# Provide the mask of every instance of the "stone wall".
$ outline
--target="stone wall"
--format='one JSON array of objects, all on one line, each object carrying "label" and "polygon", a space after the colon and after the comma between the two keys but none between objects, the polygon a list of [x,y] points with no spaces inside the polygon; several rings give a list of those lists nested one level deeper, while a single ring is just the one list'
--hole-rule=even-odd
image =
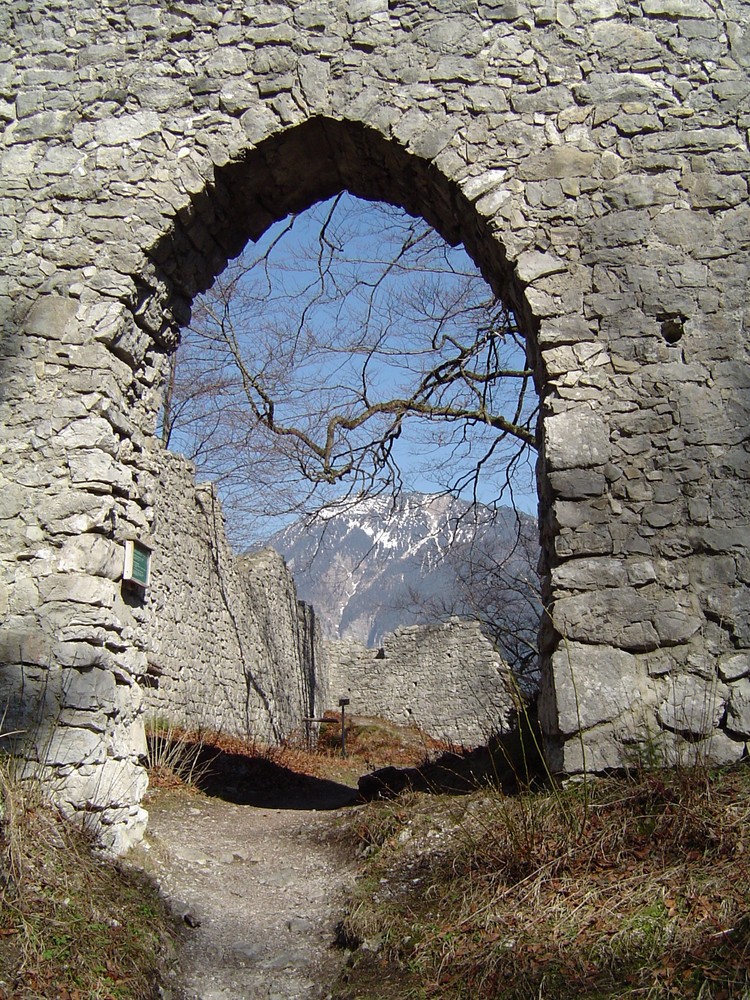
[{"label": "stone wall", "polygon": [[304,728],[303,716],[315,714],[320,685],[317,629],[312,609],[298,601],[293,581],[281,556],[269,549],[250,555],[235,555],[225,538],[223,513],[211,484],[195,485],[193,467],[182,458],[160,450],[155,453],[159,467],[153,526],[152,578],[143,608],[143,643],[149,665],[142,681],[147,711],[190,727],[216,729],[225,733],[275,743]]},{"label": "stone wall", "polygon": [[189,727],[216,729],[228,734],[274,743],[304,729],[304,718],[337,707],[339,697],[350,697],[352,712],[382,716],[405,725],[416,724],[432,735],[468,745],[480,745],[494,730],[505,729],[512,704],[509,669],[475,623],[455,620],[438,625],[403,628],[385,637],[381,650],[368,649],[357,643],[321,641],[313,607],[297,600],[294,582],[281,556],[269,548],[249,555],[234,555],[226,539],[222,510],[211,484],[195,484],[192,464],[156,446],[151,451],[155,475],[152,572],[145,599],[136,613],[143,626],[137,641],[147,657],[147,672],[140,677],[145,712]]},{"label": "stone wall", "polygon": [[400,628],[385,637],[381,649],[369,649],[356,642],[335,640],[323,642],[323,649],[329,680],[330,693],[335,705],[341,696],[350,698],[349,711],[358,714],[380,716],[405,725],[414,724],[435,737],[470,746],[485,744],[490,734],[507,730],[513,705],[511,671],[482,632],[479,623],[454,619],[444,623]]},{"label": "stone wall", "polygon": [[123,539],[148,535],[154,514],[148,456],[166,363],[193,298],[244,244],[276,219],[340,190],[397,202],[465,245],[495,290],[517,313],[540,391],[539,478],[544,618],[542,722],[553,768],[616,766],[640,734],[663,733],[666,741],[731,760],[743,754],[750,734],[750,499],[748,494],[750,206],[748,202],[750,11],[748,0],[411,0],[304,0],[163,4],[78,0],[11,0],[0,7],[0,332],[0,647],[8,725],[42,717],[25,751],[53,767],[70,808],[114,826],[141,823],[137,678],[148,670],[139,612],[122,593],[115,568]]}]

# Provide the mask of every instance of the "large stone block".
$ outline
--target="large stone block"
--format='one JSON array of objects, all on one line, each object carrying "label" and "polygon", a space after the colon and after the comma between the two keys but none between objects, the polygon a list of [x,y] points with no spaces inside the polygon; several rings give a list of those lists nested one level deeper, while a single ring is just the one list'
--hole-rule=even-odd
[{"label": "large stone block", "polygon": [[130,762],[126,763],[109,758],[104,758],[97,763],[84,765],[73,770],[69,776],[54,789],[55,798],[70,816],[82,811],[97,812],[103,809],[102,803],[106,801],[108,809],[131,808],[134,801],[139,801],[145,793],[148,781],[145,769]]},{"label": "large stone block", "polygon": [[0,629],[0,664],[33,664],[42,667],[49,667],[52,662],[52,651],[53,647],[51,638],[31,621],[27,623],[22,621],[16,623],[6,621]]},{"label": "large stone block", "polygon": [[575,642],[564,642],[553,655],[551,667],[556,701],[556,726],[562,734],[569,735],[625,716],[633,721],[645,706],[653,701],[647,672],[638,658],[620,649],[604,646],[585,645]]},{"label": "large stone block", "polygon": [[45,295],[38,298],[27,314],[24,323],[24,330],[28,335],[51,340],[63,340],[70,325],[73,321],[79,308],[79,303],[76,299],[64,297],[59,295]]},{"label": "large stone block", "polygon": [[107,713],[112,713],[115,705],[115,678],[112,671],[98,666],[87,666],[83,669],[77,668],[75,665],[63,672],[62,682],[63,700],[65,707]]},{"label": "large stone block", "polygon": [[750,739],[750,679],[744,678],[731,685],[731,691],[727,711],[727,728],[732,732],[746,739]]},{"label": "large stone block", "polygon": [[72,538],[65,542],[60,551],[57,565],[60,572],[98,576],[115,581],[122,578],[124,559],[123,546],[99,534],[86,533]]},{"label": "large stone block", "polygon": [[37,741],[39,760],[52,767],[58,767],[67,765],[96,764],[103,762],[106,756],[106,747],[101,734],[88,729],[58,726],[49,735]]},{"label": "large stone block", "polygon": [[597,592],[590,592],[557,600],[552,610],[552,619],[555,629],[569,641],[599,642],[634,651],[654,649],[661,644],[652,619],[652,606],[649,598],[634,589],[620,587]]},{"label": "large stone block", "polygon": [[627,567],[623,560],[619,560],[609,557],[602,558],[574,559],[552,569],[552,581],[555,586],[567,590],[589,590],[605,587],[621,587],[628,583],[628,574]]},{"label": "large stone block", "polygon": [[722,655],[719,661],[719,674],[722,680],[729,682],[745,677],[750,676],[750,650],[734,652]]},{"label": "large stone block", "polygon": [[658,717],[662,725],[671,730],[687,736],[707,736],[716,729],[724,717],[730,688],[718,681],[712,682],[703,677],[687,674],[682,674],[668,678],[669,686],[667,697],[659,704]]},{"label": "large stone block", "polygon": [[654,17],[711,19],[714,15],[711,6],[704,0],[643,0],[643,10],[646,15]]},{"label": "large stone block", "polygon": [[51,602],[69,602],[107,608],[111,608],[115,602],[116,586],[112,580],[101,577],[96,577],[85,574],[59,573],[48,576],[40,582],[40,592],[44,601]]},{"label": "large stone block", "polygon": [[608,429],[603,417],[587,408],[576,408],[548,417],[544,423],[545,443],[545,453],[549,467],[553,470],[578,469],[604,465],[610,460],[611,450]]},{"label": "large stone block", "polygon": [[109,422],[98,416],[89,416],[88,418],[74,421],[61,431],[57,440],[60,446],[66,449],[86,449],[95,452],[100,451],[112,456],[116,455],[119,443]]},{"label": "large stone block", "polygon": [[553,178],[564,179],[576,177],[589,177],[594,171],[599,158],[596,153],[582,150],[574,146],[559,146],[528,158],[520,165],[519,174],[524,180],[545,180]]}]

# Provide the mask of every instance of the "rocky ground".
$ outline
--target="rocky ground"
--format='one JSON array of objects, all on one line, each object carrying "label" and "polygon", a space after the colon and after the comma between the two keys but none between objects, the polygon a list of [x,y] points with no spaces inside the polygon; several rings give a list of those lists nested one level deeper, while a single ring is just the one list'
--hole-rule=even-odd
[{"label": "rocky ground", "polygon": [[175,984],[175,995],[190,1000],[314,1000],[326,997],[343,961],[345,953],[333,947],[337,925],[354,878],[354,867],[334,837],[343,810],[329,807],[348,797],[345,789],[310,800],[268,800],[268,805],[239,804],[215,797],[180,792],[160,792],[149,804],[149,830],[140,858],[185,924],[186,941],[181,958],[181,984]]},{"label": "rocky ground", "polygon": [[[347,759],[341,759],[338,716],[320,730],[316,753],[286,748],[259,750],[224,736],[201,736],[192,748],[193,736],[172,731],[153,752],[165,765],[151,770],[152,789],[145,800],[150,819],[144,843],[130,858],[151,875],[183,924],[185,941],[170,1000],[322,1000],[331,992],[347,953],[334,945],[338,925],[353,894],[356,869],[352,839],[341,834],[346,818],[359,806],[358,780],[362,774],[391,763],[408,769],[447,748],[414,727],[403,727],[374,717],[352,716],[347,720]],[[172,765],[181,758],[186,762],[192,785],[176,780]]]}]

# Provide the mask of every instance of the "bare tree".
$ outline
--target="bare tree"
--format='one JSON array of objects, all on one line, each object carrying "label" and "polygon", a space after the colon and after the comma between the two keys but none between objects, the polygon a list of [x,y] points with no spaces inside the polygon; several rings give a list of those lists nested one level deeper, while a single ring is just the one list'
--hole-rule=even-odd
[{"label": "bare tree", "polygon": [[400,490],[414,473],[428,478],[434,490],[511,502],[517,477],[529,474],[535,442],[536,401],[524,344],[512,314],[495,298],[463,250],[451,248],[426,224],[389,205],[364,203],[341,194],[302,215],[289,218],[231,264],[194,309],[194,317],[174,361],[164,409],[162,435],[196,462],[200,473],[218,481],[235,519],[234,534],[250,534],[249,517],[289,510],[306,512],[346,490],[351,494]]}]

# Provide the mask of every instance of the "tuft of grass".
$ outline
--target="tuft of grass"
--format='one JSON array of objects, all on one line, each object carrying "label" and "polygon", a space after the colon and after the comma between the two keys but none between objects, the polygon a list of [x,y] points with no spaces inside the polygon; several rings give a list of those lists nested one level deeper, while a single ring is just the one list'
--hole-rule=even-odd
[{"label": "tuft of grass", "polygon": [[46,805],[37,782],[15,778],[11,760],[0,760],[0,998],[18,1000],[52,997],[62,1000],[149,1000],[170,995],[163,991],[176,956],[177,931],[155,885],[138,872],[100,856],[89,838]]},{"label": "tuft of grass", "polygon": [[371,803],[350,820],[365,859],[363,877],[342,930],[342,941],[361,944],[333,994],[336,999],[382,1000],[399,992],[378,993],[377,967],[402,976],[402,996],[452,999],[530,1000],[541,997],[569,1000],[633,997],[654,1000],[730,1000],[750,997],[750,767],[744,765],[711,774],[704,769],[653,771],[509,796],[487,788],[457,799],[411,793],[389,802]]},{"label": "tuft of grass", "polygon": [[149,775],[149,784],[153,788],[197,787],[210,771],[210,756],[206,752],[206,741],[202,732],[184,730],[168,721],[152,717],[146,721],[147,768]]}]

